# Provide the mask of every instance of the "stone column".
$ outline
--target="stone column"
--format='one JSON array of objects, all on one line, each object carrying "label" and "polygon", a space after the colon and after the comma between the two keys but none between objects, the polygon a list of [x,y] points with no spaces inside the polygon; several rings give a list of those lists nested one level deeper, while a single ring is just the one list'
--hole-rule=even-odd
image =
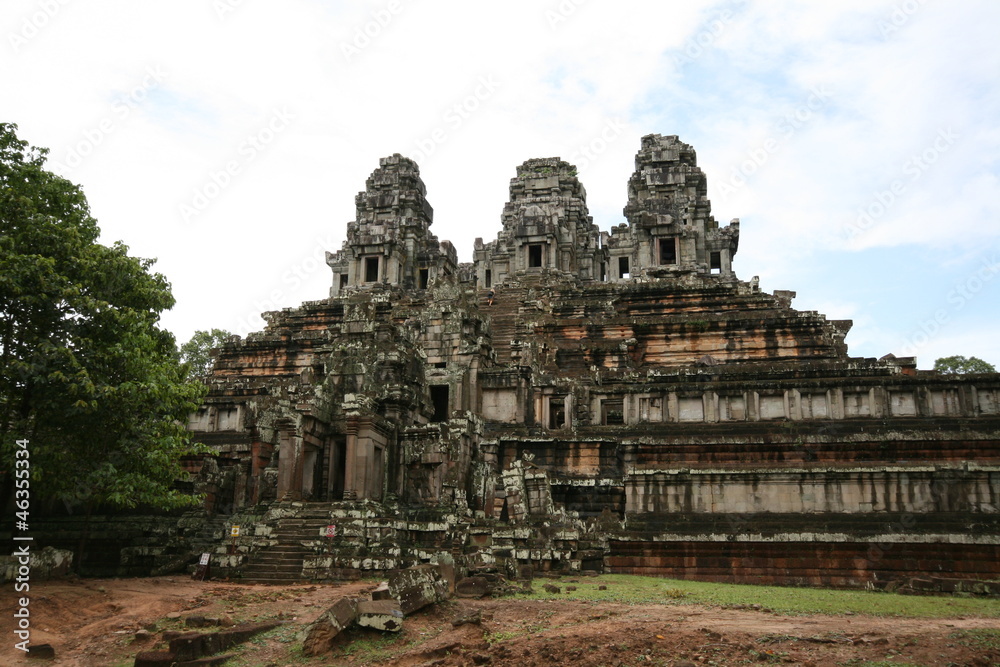
[{"label": "stone column", "polygon": [[344,499],[349,500],[356,499],[359,491],[356,478],[357,472],[356,460],[357,454],[357,434],[358,426],[356,418],[348,418],[346,425],[346,438],[344,490]]}]

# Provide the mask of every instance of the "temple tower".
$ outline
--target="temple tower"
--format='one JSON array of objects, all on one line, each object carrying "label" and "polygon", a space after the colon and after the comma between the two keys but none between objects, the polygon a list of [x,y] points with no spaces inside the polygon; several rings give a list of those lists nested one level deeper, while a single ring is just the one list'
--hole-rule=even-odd
[{"label": "temple tower", "polygon": [[586,281],[601,280],[605,253],[600,244],[600,234],[587,210],[585,190],[576,175],[576,167],[558,158],[540,158],[526,161],[517,168],[517,176],[510,181],[510,198],[502,214],[503,228],[495,241],[484,244],[481,238],[476,240],[474,252],[475,270],[478,284],[485,287],[505,282],[516,282],[533,275]]},{"label": "temple tower", "polygon": [[643,136],[640,150],[635,157],[635,171],[628,182],[628,202],[623,211],[629,223],[615,227],[605,240],[610,257],[609,280],[616,281],[637,277],[666,278],[686,273],[713,275],[734,279],[731,261],[738,248],[739,220],[735,219],[721,229],[711,214],[711,204],[707,196],[707,178],[697,165],[695,149],[674,136],[653,135]]},{"label": "temple tower", "polygon": [[432,281],[441,280],[454,275],[457,262],[456,251],[449,241],[440,242],[429,230],[434,211],[426,199],[426,188],[419,174],[419,168],[413,160],[395,154],[380,160],[380,165],[366,181],[366,190],[356,196],[356,220],[348,223],[346,243],[338,253],[327,253],[327,262],[334,274],[330,295],[337,296],[348,290],[369,287],[375,284],[398,285],[407,288],[426,289]]}]

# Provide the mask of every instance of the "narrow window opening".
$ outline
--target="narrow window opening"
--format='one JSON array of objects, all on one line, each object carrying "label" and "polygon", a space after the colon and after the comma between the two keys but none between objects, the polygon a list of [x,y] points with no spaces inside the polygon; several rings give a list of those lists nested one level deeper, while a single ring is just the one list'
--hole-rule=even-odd
[{"label": "narrow window opening", "polygon": [[529,268],[537,268],[542,266],[542,246],[539,244],[533,244],[528,246],[528,250]]},{"label": "narrow window opening", "polygon": [[710,252],[710,267],[711,273],[721,273],[721,252]]},{"label": "narrow window opening", "polygon": [[559,429],[564,427],[566,423],[565,401],[565,397],[552,397],[549,402],[549,428],[554,429]]},{"label": "narrow window opening", "polygon": [[677,263],[676,244],[674,238],[660,238],[659,243],[660,265],[671,265]]},{"label": "narrow window opening", "polygon": [[606,399],[602,401],[602,424],[607,425],[624,425],[624,412],[623,399],[619,398],[617,399]]},{"label": "narrow window opening", "polygon": [[629,261],[629,257],[624,257],[619,257],[618,261],[619,277],[622,278],[630,278]]},{"label": "narrow window opening", "polygon": [[442,422],[447,420],[450,416],[449,403],[449,385],[432,385],[430,388],[431,400],[433,405],[434,411],[431,422]]},{"label": "narrow window opening", "polygon": [[371,283],[372,282],[377,282],[379,278],[379,257],[365,257],[365,282]]},{"label": "narrow window opening", "polygon": [[419,289],[426,289],[428,285],[429,277],[429,269],[425,268],[420,268],[418,277],[419,283]]}]

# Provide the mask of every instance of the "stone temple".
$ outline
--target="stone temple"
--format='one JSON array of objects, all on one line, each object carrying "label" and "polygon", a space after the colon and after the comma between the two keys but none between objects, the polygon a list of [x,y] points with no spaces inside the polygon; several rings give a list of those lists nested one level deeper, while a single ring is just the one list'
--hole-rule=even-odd
[{"label": "stone temple", "polygon": [[[458,263],[455,247],[432,234],[433,211],[416,163],[398,154],[382,159],[359,194],[343,248],[326,256],[333,275],[329,298],[266,314],[267,328],[219,348],[207,398],[188,426],[216,455],[189,461],[193,490],[207,493],[207,506],[197,529],[182,519],[165,543],[130,542],[121,552],[118,571],[147,571],[197,551],[212,551],[213,571],[257,581],[337,579],[431,562],[551,571],[635,573],[725,581],[880,587],[911,577],[992,578],[1000,574],[1000,375],[957,376],[917,371],[914,358],[850,358],[844,339],[852,323],[792,308],[793,291],[765,292],[733,271],[741,232],[738,218],[723,226],[714,217],[694,149],[673,136],[642,137],[624,208],[627,223],[602,232],[587,211],[586,194],[573,166],[557,158],[531,159],[517,167],[496,239],[476,239],[472,263]],[[204,526],[241,526],[240,537],[210,540]]]}]

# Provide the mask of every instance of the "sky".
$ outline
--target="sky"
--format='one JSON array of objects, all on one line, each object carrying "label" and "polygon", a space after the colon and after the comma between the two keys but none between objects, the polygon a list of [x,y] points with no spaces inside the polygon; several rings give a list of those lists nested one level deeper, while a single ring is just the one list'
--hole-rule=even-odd
[{"label": "sky", "polygon": [[796,290],[793,307],[855,322],[847,341],[852,357],[917,356],[920,369],[947,355],[975,356],[1000,366],[1000,39],[1000,4],[992,0],[723,0],[507,0],[501,3],[441,1],[217,0],[5,0],[0,15],[0,119],[18,124],[20,138],[50,150],[48,168],[83,187],[107,245],[120,240],[170,280],[177,303],[160,321],[184,343],[196,330],[222,328],[243,335],[264,328],[260,313],[327,297],[332,278],[324,253],[341,249],[356,197],[381,157],[398,153],[417,160],[435,213],[432,232],[456,245],[460,261],[471,261],[474,239],[494,240],[516,167],[529,158],[558,156],[577,166],[594,220],[603,230],[619,224],[642,135],[677,135],[696,149],[717,221],[741,220],[741,238],[733,269],[741,280],[759,276],[762,290]]}]

